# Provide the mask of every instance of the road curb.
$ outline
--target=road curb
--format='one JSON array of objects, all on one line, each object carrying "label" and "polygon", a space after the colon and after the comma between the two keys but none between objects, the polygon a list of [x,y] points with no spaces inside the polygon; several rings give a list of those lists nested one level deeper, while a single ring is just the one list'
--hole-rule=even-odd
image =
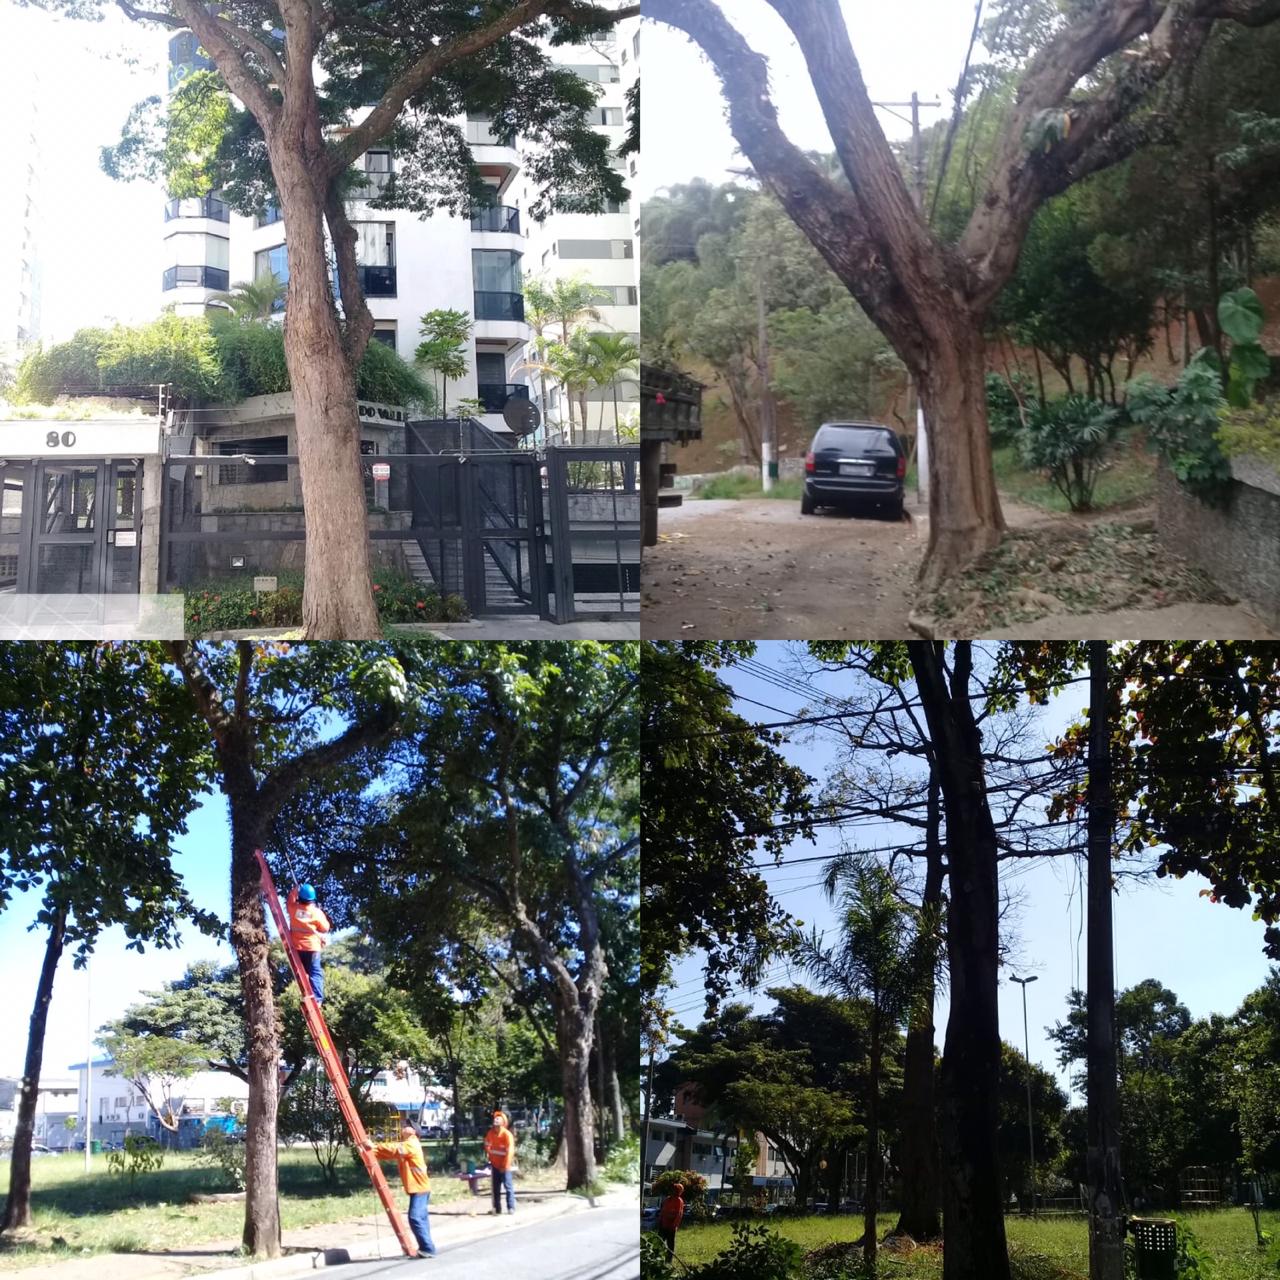
[{"label": "road curb", "polygon": [[[187,1273],[190,1280],[286,1280],[290,1277],[304,1275],[330,1267],[383,1258],[393,1260],[404,1256],[401,1252],[385,1253],[383,1243],[376,1239],[354,1243],[350,1246],[303,1250],[289,1256],[216,1271],[195,1271]],[[490,1225],[497,1228],[495,1234],[507,1234],[575,1212],[604,1206],[611,1198],[609,1194],[591,1199],[570,1194],[550,1212],[526,1218],[510,1226]],[[452,1247],[460,1247],[480,1237],[473,1234]]]}]

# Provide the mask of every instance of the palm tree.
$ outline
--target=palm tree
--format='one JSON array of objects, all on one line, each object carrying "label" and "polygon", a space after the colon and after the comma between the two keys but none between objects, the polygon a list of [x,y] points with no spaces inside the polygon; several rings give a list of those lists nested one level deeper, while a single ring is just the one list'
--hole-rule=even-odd
[{"label": "palm tree", "polygon": [[[633,381],[639,376],[639,348],[628,335],[594,330],[586,335],[586,346],[591,363],[593,381],[596,386],[609,386],[612,391],[615,443],[620,443],[618,395],[618,381],[625,377]],[[600,434],[603,435],[604,404],[602,401],[600,413]]]},{"label": "palm tree", "polygon": [[869,1275],[875,1272],[880,1181],[880,1084],[885,1036],[907,1019],[937,965],[939,931],[934,913],[913,908],[902,900],[899,883],[887,869],[873,862],[845,858],[831,868],[825,886],[829,897],[838,904],[841,934],[837,945],[827,948],[816,930],[798,943],[798,959],[823,987],[845,998],[865,1002],[870,1020],[867,1120],[867,1170],[864,1203],[864,1261]]},{"label": "palm tree", "polygon": [[275,313],[285,296],[286,284],[273,273],[265,272],[254,280],[235,282],[231,290],[214,294],[210,300],[223,303],[231,315],[238,320],[255,320],[268,319]]},{"label": "palm tree", "polygon": [[586,444],[586,395],[593,381],[593,366],[587,343],[587,331],[578,328],[570,337],[568,343],[550,342],[542,365],[563,387],[570,406],[569,437],[570,446],[574,443],[572,406],[577,397],[582,411],[583,431],[582,443]]},{"label": "palm tree", "polygon": [[524,300],[525,320],[533,334],[532,345],[535,359],[525,364],[524,368],[536,370],[539,374],[539,391],[542,410],[546,415],[548,399],[545,361],[549,340],[544,336],[546,328],[553,320],[553,297],[539,278],[533,278],[524,283]]},{"label": "palm tree", "polygon": [[[594,304],[607,299],[608,293],[579,274],[546,282],[540,279],[526,281],[523,288],[526,320],[535,330],[534,346],[539,358],[525,366],[556,375],[547,356],[550,350],[542,331],[552,323],[561,327],[561,346],[567,350],[571,345],[573,328],[584,318],[599,321],[602,317]],[[565,385],[569,406],[568,438],[572,445],[574,432],[574,396]],[[533,314],[539,319],[536,328],[530,318],[531,298]],[[583,434],[584,442],[587,425],[584,405],[583,412]],[[545,401],[545,381],[541,388]]]}]

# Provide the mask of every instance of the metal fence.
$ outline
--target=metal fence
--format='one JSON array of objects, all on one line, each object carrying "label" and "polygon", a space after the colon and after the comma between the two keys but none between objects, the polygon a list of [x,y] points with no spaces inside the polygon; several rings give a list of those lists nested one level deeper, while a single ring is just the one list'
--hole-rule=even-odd
[{"label": "metal fence", "polygon": [[[422,590],[462,598],[472,616],[531,615],[562,623],[585,619],[639,618],[639,534],[638,449],[468,450],[475,434],[456,424],[441,425],[461,435],[462,450],[363,456],[370,551],[375,569],[423,584]],[[161,590],[252,586],[254,577],[301,580],[306,533],[296,455],[184,455],[172,456],[164,462],[160,543]],[[421,435],[410,427],[409,447],[426,447]]]}]

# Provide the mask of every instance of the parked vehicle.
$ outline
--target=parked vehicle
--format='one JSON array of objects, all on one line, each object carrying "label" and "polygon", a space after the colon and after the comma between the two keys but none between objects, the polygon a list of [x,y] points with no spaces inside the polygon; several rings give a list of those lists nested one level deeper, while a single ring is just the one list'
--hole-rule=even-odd
[{"label": "parked vehicle", "polygon": [[58,1156],[59,1152],[51,1149],[46,1145],[33,1143],[31,1147],[31,1153],[32,1157],[47,1156]]},{"label": "parked vehicle", "polygon": [[805,460],[805,474],[801,514],[813,514],[820,506],[850,508],[874,504],[897,520],[903,513],[906,454],[898,434],[886,426],[869,423],[824,423],[817,431]]}]

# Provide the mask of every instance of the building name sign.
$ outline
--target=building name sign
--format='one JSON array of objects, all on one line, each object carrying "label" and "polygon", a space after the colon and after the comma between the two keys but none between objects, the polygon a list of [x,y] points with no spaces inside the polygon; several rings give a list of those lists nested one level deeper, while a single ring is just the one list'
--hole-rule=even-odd
[{"label": "building name sign", "polygon": [[137,457],[157,455],[161,452],[161,426],[158,420],[143,422],[81,421],[77,422],[31,421],[0,422],[0,458],[70,457]]}]

